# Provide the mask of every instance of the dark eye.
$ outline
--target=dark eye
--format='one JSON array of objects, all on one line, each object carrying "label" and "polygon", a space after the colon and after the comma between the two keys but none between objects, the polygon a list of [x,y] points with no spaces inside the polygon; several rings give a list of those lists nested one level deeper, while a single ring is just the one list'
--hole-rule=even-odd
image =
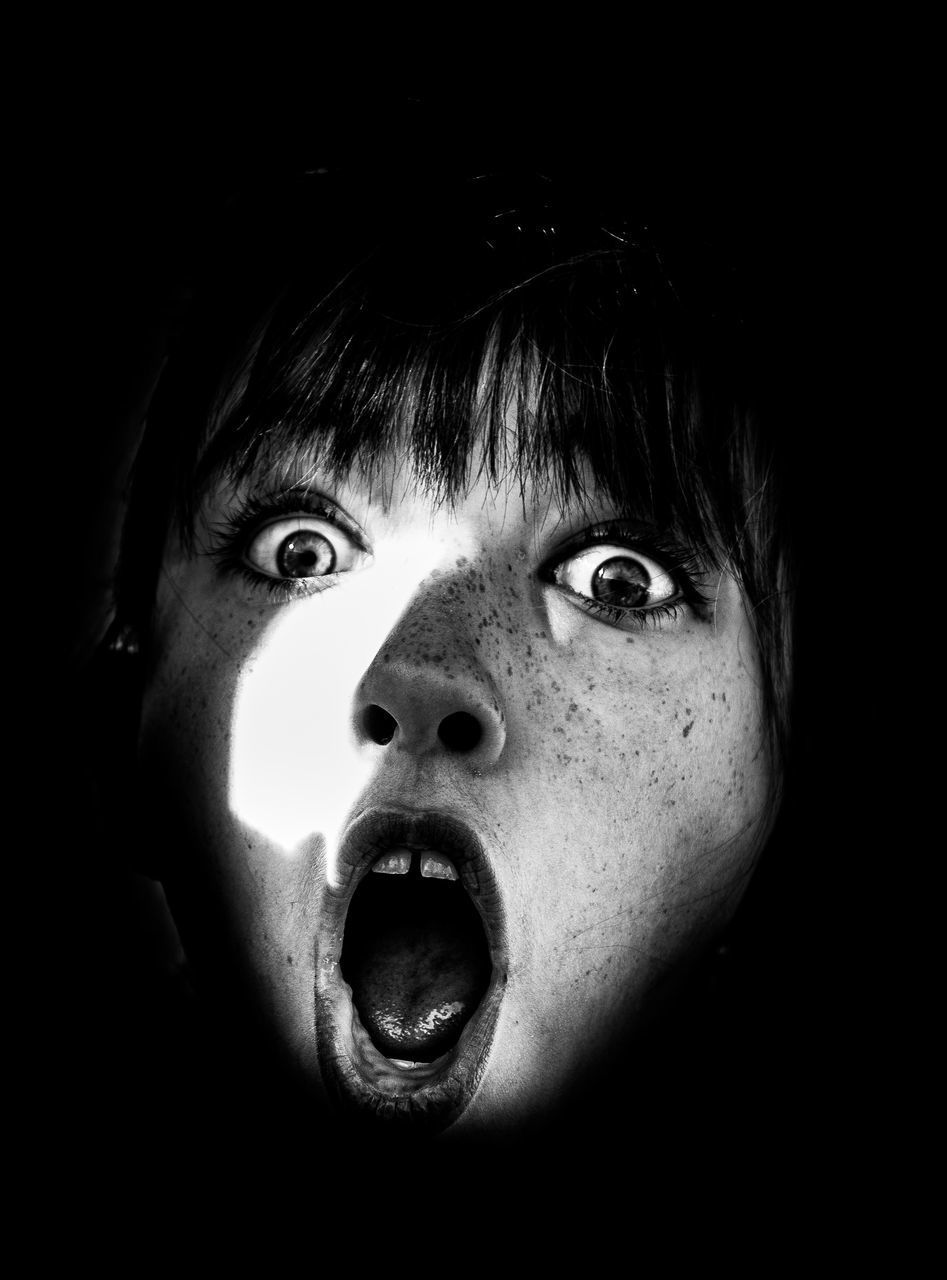
[{"label": "dark eye", "polygon": [[269,577],[284,579],[307,579],[320,578],[352,569],[364,553],[343,530],[328,521],[315,517],[299,516],[274,521],[259,531],[246,548],[245,559],[254,568]]},{"label": "dark eye", "polygon": [[613,608],[643,611],[676,602],[683,594],[674,578],[659,564],[641,552],[617,545],[601,543],[582,550],[564,559],[553,567],[551,576],[554,582],[579,596]]}]

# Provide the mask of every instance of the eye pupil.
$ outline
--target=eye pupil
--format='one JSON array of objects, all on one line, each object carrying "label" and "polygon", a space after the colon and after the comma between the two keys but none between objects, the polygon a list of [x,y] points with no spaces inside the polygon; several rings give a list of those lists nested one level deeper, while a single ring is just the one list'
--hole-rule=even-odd
[{"label": "eye pupil", "polygon": [[278,571],[282,576],[290,578],[302,578],[323,576],[332,572],[335,568],[336,556],[332,544],[323,536],[314,530],[300,530],[282,542],[276,554],[276,560]]},{"label": "eye pupil", "polygon": [[602,563],[595,571],[592,581],[592,589],[595,598],[603,602],[626,608],[634,608],[647,604],[651,585],[651,578],[642,564],[635,560],[623,557],[615,557]]}]

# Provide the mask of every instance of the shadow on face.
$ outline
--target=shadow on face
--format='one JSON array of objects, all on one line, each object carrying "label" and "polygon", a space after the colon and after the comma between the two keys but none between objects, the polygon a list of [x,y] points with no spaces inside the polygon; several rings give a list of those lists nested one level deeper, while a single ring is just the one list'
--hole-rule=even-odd
[{"label": "shadow on face", "polygon": [[243,1000],[296,1074],[361,1124],[413,1131],[503,1135],[558,1114],[603,1066],[625,1058],[629,1040],[733,915],[768,825],[771,781],[755,645],[739,586],[721,570],[694,568],[692,555],[646,522],[623,517],[605,496],[557,508],[547,486],[495,485],[483,474],[461,499],[445,505],[403,475],[394,502],[361,481],[342,482],[310,470],[268,494],[249,482],[215,488],[202,511],[194,544],[171,546],[162,573],[141,732],[145,807],[167,891],[196,972],[237,1008]]}]

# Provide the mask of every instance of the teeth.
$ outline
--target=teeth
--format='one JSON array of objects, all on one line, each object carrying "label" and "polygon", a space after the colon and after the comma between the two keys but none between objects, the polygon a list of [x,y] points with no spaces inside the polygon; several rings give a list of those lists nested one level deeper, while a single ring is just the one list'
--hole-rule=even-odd
[{"label": "teeth", "polygon": [[[398,875],[405,875],[409,873],[414,855],[412,850],[403,847],[393,849],[378,858],[372,866],[372,871],[379,874]],[[450,859],[444,855],[430,851],[426,851],[420,855],[420,873],[422,877],[454,881],[459,879],[456,869]]]},{"label": "teeth", "polygon": [[380,874],[403,875],[409,872],[411,864],[412,854],[410,850],[404,849],[396,849],[382,856],[373,864],[372,871]]},{"label": "teeth", "polygon": [[448,880],[458,880],[458,874],[451,861],[444,856],[436,853],[427,852],[422,855],[420,865],[420,875],[425,878],[436,878]]}]

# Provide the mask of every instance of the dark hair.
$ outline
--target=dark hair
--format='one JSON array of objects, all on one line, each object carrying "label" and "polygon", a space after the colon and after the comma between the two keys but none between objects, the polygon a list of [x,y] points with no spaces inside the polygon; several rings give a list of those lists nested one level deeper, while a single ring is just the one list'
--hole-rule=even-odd
[{"label": "dark hair", "polygon": [[[774,753],[784,758],[789,726],[792,543],[781,454],[785,434],[766,346],[732,266],[678,219],[635,216],[626,191],[585,189],[531,174],[386,186],[308,176],[291,198],[252,202],[235,224],[169,358],[153,400],[136,468],[122,546],[117,592],[118,617],[146,634],[164,542],[174,524],[189,538],[200,497],[214,477],[289,471],[292,460],[314,461],[331,474],[358,468],[367,475],[394,439],[412,461],[419,480],[447,502],[468,485],[473,447],[481,442],[488,475],[550,476],[558,496],[581,495],[584,473],[624,511],[678,533],[710,567],[727,566],[742,584],[758,639]],[[508,406],[518,410],[516,436],[508,434]]]}]

